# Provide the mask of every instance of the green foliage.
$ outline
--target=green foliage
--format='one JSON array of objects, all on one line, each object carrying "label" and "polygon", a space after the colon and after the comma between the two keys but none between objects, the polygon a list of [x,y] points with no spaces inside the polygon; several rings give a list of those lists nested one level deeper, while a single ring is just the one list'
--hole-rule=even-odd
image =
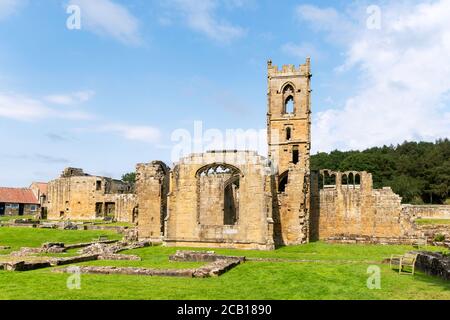
[{"label": "green foliage", "polygon": [[438,235],[435,235],[434,241],[437,242],[441,242],[445,241],[445,235],[441,234],[436,234]]},{"label": "green foliage", "polygon": [[421,192],[423,189],[423,181],[412,177],[408,176],[402,174],[402,175],[394,177],[392,180],[386,182],[386,185],[391,187],[394,192],[402,196],[404,202],[412,203],[414,199],[415,203],[421,202],[417,199],[420,198]]},{"label": "green foliage", "polygon": [[416,204],[425,203],[431,203],[440,204],[447,203],[450,192],[450,142],[447,138],[434,143],[424,142],[405,142],[396,146],[387,146],[371,148],[363,151],[351,151],[343,152],[335,150],[329,153],[319,153],[311,157],[311,170],[327,169],[343,171],[352,170],[372,172],[374,188],[380,188],[384,186],[389,186],[403,198],[403,202]]},{"label": "green foliage", "polygon": [[136,173],[134,172],[129,172],[131,173],[127,173],[123,175],[122,176],[122,181],[127,182],[133,184],[135,183],[136,179]]}]

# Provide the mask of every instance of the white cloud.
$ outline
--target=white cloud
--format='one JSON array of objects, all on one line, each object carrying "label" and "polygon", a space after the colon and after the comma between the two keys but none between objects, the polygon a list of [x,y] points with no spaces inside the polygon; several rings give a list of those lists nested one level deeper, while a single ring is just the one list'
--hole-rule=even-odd
[{"label": "white cloud", "polygon": [[1,20],[17,12],[18,9],[24,5],[25,1],[23,0],[0,0],[0,20]]},{"label": "white cloud", "polygon": [[136,141],[150,143],[154,143],[159,141],[161,137],[161,132],[156,128],[148,126],[137,126],[121,124],[107,124],[99,127],[98,131],[105,132],[109,132],[116,133],[120,135],[126,139]]},{"label": "white cloud", "polygon": [[51,103],[61,105],[73,105],[80,104],[86,102],[92,98],[95,94],[95,92],[90,90],[88,91],[81,91],[73,93],[67,94],[58,94],[50,95],[45,97],[45,100]]},{"label": "white cloud", "polygon": [[[216,12],[221,4],[215,0],[205,0],[201,1],[195,0],[171,0],[166,2],[166,5],[169,5],[171,9],[180,14],[181,14],[189,28],[195,31],[203,34],[209,38],[217,42],[227,44],[238,38],[242,37],[246,34],[246,30],[239,26],[234,25],[227,21],[218,17]],[[240,1],[225,2],[226,7],[240,7],[244,5],[244,2]]]},{"label": "white cloud", "polygon": [[125,7],[110,0],[70,0],[69,5],[76,5],[80,7],[81,11],[81,28],[86,29],[97,34],[104,36],[110,36],[123,43],[133,45],[139,45],[142,41],[139,34],[139,20],[129,12]]},{"label": "white cloud", "polygon": [[51,108],[38,99],[31,98],[26,96],[8,93],[0,93],[0,117],[23,121],[33,121],[51,118],[58,118],[78,120],[85,120],[93,118],[91,114],[81,111],[68,111]]},{"label": "white cloud", "polygon": [[8,118],[18,120],[22,120],[27,121],[39,119],[47,117],[50,114],[51,110],[39,101],[26,97],[18,95],[12,94],[6,94],[0,93],[0,117]]},{"label": "white cloud", "polygon": [[[315,114],[313,121],[313,150],[328,151],[335,148],[346,149],[360,149],[372,146],[401,142],[405,140],[431,140],[450,136],[450,65],[448,61],[450,54],[450,1],[442,0],[417,4],[409,1],[382,6],[382,30],[371,30],[366,27],[365,18],[356,19],[347,15],[341,15],[332,9],[321,9],[317,7],[309,6],[297,12],[299,19],[311,24],[313,29],[325,32],[329,39],[336,38],[335,34],[338,29],[342,38],[348,40],[339,43],[344,46],[345,62],[338,70],[343,71],[356,71],[360,78],[355,80],[355,92],[349,94],[344,105],[340,108],[326,110]],[[360,8],[361,13],[366,14],[365,8]]]}]

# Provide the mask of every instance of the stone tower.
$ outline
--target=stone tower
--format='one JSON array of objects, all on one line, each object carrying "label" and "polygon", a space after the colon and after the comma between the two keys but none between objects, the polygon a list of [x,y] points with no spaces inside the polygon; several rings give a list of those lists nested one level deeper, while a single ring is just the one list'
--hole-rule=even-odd
[{"label": "stone tower", "polygon": [[277,195],[278,203],[274,205],[275,237],[278,243],[284,245],[306,243],[309,239],[309,206],[310,173],[309,164],[311,139],[310,134],[311,119],[310,96],[310,81],[311,77],[310,66],[310,59],[307,58],[306,63],[301,65],[297,68],[293,65],[283,65],[280,70],[269,61],[268,66],[268,105],[267,122],[269,159],[276,174]]}]

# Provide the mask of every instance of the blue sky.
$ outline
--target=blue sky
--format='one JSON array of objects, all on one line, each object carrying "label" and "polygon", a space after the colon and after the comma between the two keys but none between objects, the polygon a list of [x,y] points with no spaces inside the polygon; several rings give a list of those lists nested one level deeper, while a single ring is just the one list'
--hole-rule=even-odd
[{"label": "blue sky", "polygon": [[[450,8],[449,1],[354,1],[161,0],[146,1],[94,0],[0,0],[0,186],[27,186],[33,181],[45,181],[57,177],[65,166],[83,167],[86,172],[116,177],[133,170],[136,163],[159,159],[171,163],[171,134],[177,129],[193,130],[193,121],[202,120],[204,129],[266,129],[266,62],[270,57],[275,65],[303,63],[307,55],[311,55],[313,72],[313,152],[356,149],[411,140],[432,140],[450,135]],[[68,5],[77,5],[81,11],[81,30],[69,30],[66,25]],[[375,4],[379,12],[367,9]]]}]

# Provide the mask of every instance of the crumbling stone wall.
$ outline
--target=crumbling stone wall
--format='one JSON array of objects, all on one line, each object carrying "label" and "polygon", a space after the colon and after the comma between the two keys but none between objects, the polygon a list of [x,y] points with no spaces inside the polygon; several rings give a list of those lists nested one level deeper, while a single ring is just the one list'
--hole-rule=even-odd
[{"label": "crumbling stone wall", "polygon": [[[341,235],[352,235],[376,237],[402,237],[415,235],[416,231],[412,219],[402,211],[401,198],[393,192],[389,187],[381,189],[372,189],[372,177],[370,173],[365,172],[333,172],[329,170],[323,170],[319,173],[314,173],[318,181],[327,174],[335,177],[335,185],[322,184],[322,189],[318,190],[319,183],[314,184],[315,190],[312,198],[314,211],[312,221],[316,224],[314,238],[324,239]],[[360,180],[359,184],[351,183],[342,183],[343,177],[347,178],[350,173],[354,176],[359,174]]]},{"label": "crumbling stone wall", "polygon": [[115,203],[115,220],[121,222],[135,222],[133,218],[134,211],[137,206],[137,198],[135,194],[114,194],[107,197],[108,202],[112,202]]},{"label": "crumbling stone wall", "polygon": [[[271,202],[270,193],[266,192],[267,176],[270,170],[265,159],[254,152],[240,151],[223,151],[221,152],[209,152],[202,154],[193,154],[180,160],[176,165],[171,176],[169,199],[169,213],[167,217],[167,224],[165,242],[170,246],[219,247],[224,247],[256,249],[270,249],[274,248],[273,239],[273,230],[271,212]],[[224,220],[224,214],[223,201],[206,209],[209,203],[209,199],[201,194],[206,191],[208,195],[213,195],[217,198],[223,198],[224,183],[230,177],[229,172],[239,177],[239,197],[238,208],[239,216],[235,224],[225,225]],[[214,171],[208,178],[200,175],[210,169]],[[204,184],[206,178],[209,184]],[[209,186],[212,190],[208,190]]]},{"label": "crumbling stone wall", "polygon": [[288,180],[284,191],[278,194],[278,208],[273,209],[280,214],[277,220],[276,218],[274,228],[280,232],[275,237],[276,245],[291,245],[307,243],[309,239],[309,171],[300,165],[291,165],[289,169]]},{"label": "crumbling stone wall", "polygon": [[403,211],[407,214],[415,217],[416,218],[427,218],[446,219],[450,219],[450,205],[411,205],[407,204],[403,206]]},{"label": "crumbling stone wall", "polygon": [[138,164],[136,168],[136,191],[138,202],[138,236],[142,239],[150,239],[154,241],[161,241],[164,235],[165,221],[167,214],[167,195],[169,191],[169,180],[170,170],[163,162],[157,161],[146,164]]},{"label": "crumbling stone wall", "polygon": [[132,210],[136,200],[131,194],[132,190],[131,186],[121,181],[111,179],[106,177],[92,176],[84,173],[82,169],[72,168],[66,168],[60,178],[48,182],[47,206],[47,217],[51,220],[65,219],[78,220],[87,220],[100,219],[110,214],[119,221],[128,222],[132,220]]}]

